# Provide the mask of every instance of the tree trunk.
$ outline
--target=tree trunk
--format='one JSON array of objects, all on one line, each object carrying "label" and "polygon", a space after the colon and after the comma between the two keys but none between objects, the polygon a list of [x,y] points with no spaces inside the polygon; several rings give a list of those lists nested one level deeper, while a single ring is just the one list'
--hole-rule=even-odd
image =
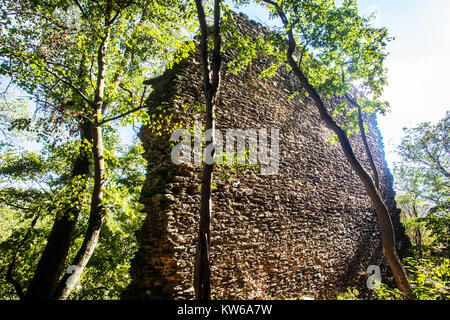
[{"label": "tree trunk", "polygon": [[87,230],[81,247],[72,263],[72,274],[66,273],[61,280],[57,290],[53,297],[54,299],[65,300],[70,294],[93,253],[97,244],[99,238],[100,230],[106,215],[106,211],[103,205],[103,198],[105,175],[105,167],[103,151],[102,129],[100,124],[103,106],[106,66],[105,58],[109,39],[109,31],[103,39],[100,45],[97,58],[98,70],[97,81],[97,85],[94,103],[95,117],[94,123],[91,128],[92,140],[93,140],[92,149],[94,168],[94,186],[91,199],[90,215]]},{"label": "tree trunk", "polygon": [[275,2],[265,0],[275,7],[287,32],[288,40],[287,61],[292,69],[294,74],[299,80],[301,84],[313,101],[322,119],[329,128],[334,131],[338,138],[345,156],[349,163],[360,179],[364,186],[375,209],[379,221],[382,239],[383,253],[392,272],[398,288],[402,291],[407,299],[416,299],[415,295],[411,287],[403,267],[397,254],[395,244],[395,236],[393,227],[389,212],[386,205],[378,192],[373,180],[358,160],[355,155],[345,131],[337,124],[329,114],[320,96],[303,73],[293,56],[297,46],[292,30],[288,27],[289,22],[281,8]]},{"label": "tree trunk", "polygon": [[[36,269],[25,296],[25,300],[50,300],[56,289],[69,251],[72,237],[80,211],[80,206],[74,206],[69,208],[56,218],[47,241],[47,244],[39,261]],[[89,175],[90,171],[90,157],[86,145],[82,143],[80,147],[79,154],[74,164],[71,177],[75,178]],[[79,120],[84,122],[80,123],[81,139],[91,141],[90,125],[88,121]],[[72,197],[72,203],[79,202],[79,194]]]},{"label": "tree trunk", "polygon": [[346,134],[332,118],[329,114],[322,100],[319,95],[306,78],[293,58],[293,50],[288,50],[288,63],[293,69],[294,73],[315,103],[321,117],[329,128],[335,132],[339,139],[340,144],[345,155],[349,163],[360,179],[364,186],[375,208],[379,221],[382,238],[383,253],[392,272],[398,288],[404,293],[407,299],[414,299],[415,297],[406,275],[405,271],[396,252],[394,231],[389,212],[376,187],[371,177],[359,162],[354,153]]},{"label": "tree trunk", "polygon": [[103,206],[103,195],[105,170],[103,156],[103,146],[100,127],[93,128],[93,152],[95,176],[94,181],[94,188],[91,201],[91,208],[88,226],[82,245],[77,254],[72,264],[74,272],[71,274],[66,273],[61,280],[57,291],[53,297],[54,299],[65,300],[69,296],[95,249],[99,238],[100,230],[107,212]]},{"label": "tree trunk", "polygon": [[[220,74],[221,62],[220,47],[221,43],[220,32],[220,0],[215,0],[214,5],[214,47],[212,57],[212,62],[210,67],[208,56],[208,34],[204,9],[201,0],[195,0],[197,11],[201,34],[200,52],[202,61],[204,86],[206,102],[206,130],[211,130],[211,137],[210,144],[214,144],[215,127],[214,112],[217,99],[217,95],[220,84]],[[201,190],[200,214],[199,229],[195,261],[194,274],[195,299],[200,300],[210,300],[211,296],[210,274],[210,229],[212,209],[211,193],[212,175],[214,167],[213,163],[204,163]],[[213,150],[212,155],[215,155]]]},{"label": "tree trunk", "polygon": [[357,109],[358,113],[358,124],[361,136],[366,153],[368,157],[369,163],[372,171],[374,183],[378,191],[379,189],[379,177],[377,169],[370,149],[365,131],[364,126],[364,119],[363,121],[361,106],[353,99],[347,94],[345,96],[349,102],[353,104]]}]

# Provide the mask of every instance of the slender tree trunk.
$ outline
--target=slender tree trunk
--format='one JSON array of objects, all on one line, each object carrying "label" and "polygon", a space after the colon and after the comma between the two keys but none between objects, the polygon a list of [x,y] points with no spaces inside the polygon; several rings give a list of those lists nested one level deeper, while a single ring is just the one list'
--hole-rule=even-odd
[{"label": "slender tree trunk", "polygon": [[322,119],[329,128],[334,131],[338,138],[345,156],[351,166],[360,179],[364,186],[375,209],[379,221],[382,239],[383,253],[392,272],[398,288],[404,293],[407,299],[414,299],[416,298],[408,280],[406,273],[396,252],[394,230],[388,209],[380,195],[371,176],[367,172],[356,157],[354,153],[348,138],[345,132],[333,119],[329,114],[320,96],[303,73],[293,56],[297,46],[292,30],[288,27],[289,23],[283,11],[277,4],[272,1],[264,1],[274,5],[287,31],[288,39],[287,61],[292,69],[294,74],[299,80],[302,86],[307,92],[312,99]]},{"label": "slender tree trunk", "polygon": [[369,162],[372,172],[374,182],[377,189],[378,191],[379,189],[379,177],[377,169],[370,149],[365,131],[364,126],[364,119],[363,121],[361,106],[353,99],[347,94],[345,96],[349,102],[353,104],[357,108],[358,112],[358,124],[361,136],[366,153],[368,157]]},{"label": "slender tree trunk", "polygon": [[362,182],[375,208],[378,217],[382,237],[383,253],[392,272],[398,288],[404,293],[407,299],[416,299],[408,280],[404,269],[397,254],[395,246],[395,237],[392,223],[389,212],[376,187],[371,177],[359,162],[354,153],[346,134],[332,118],[328,113],[327,109],[319,95],[311,85],[298,66],[292,56],[293,52],[289,50],[288,55],[288,60],[289,64],[293,69],[294,73],[301,82],[303,86],[313,100],[322,118],[328,127],[336,133],[339,139],[343,151],[349,163]]},{"label": "slender tree trunk", "polygon": [[61,280],[57,290],[53,297],[55,299],[63,300],[67,298],[75,285],[93,253],[97,244],[99,238],[100,230],[106,215],[106,211],[103,204],[103,197],[105,177],[105,167],[103,151],[102,128],[99,124],[101,120],[103,105],[105,83],[106,65],[105,59],[109,38],[109,28],[107,34],[103,39],[99,48],[97,59],[98,68],[97,85],[94,102],[95,118],[94,123],[91,128],[92,140],[92,150],[94,166],[94,186],[91,201],[90,215],[87,230],[81,247],[72,263],[72,274],[66,273]]},{"label": "slender tree trunk", "polygon": [[[203,69],[204,86],[206,102],[206,130],[212,130],[210,144],[214,144],[215,126],[214,113],[220,82],[221,54],[220,53],[221,40],[220,33],[220,10],[221,0],[215,0],[214,5],[214,46],[211,67],[208,58],[208,33],[204,9],[201,0],[195,0],[196,4],[201,35],[200,51]],[[211,296],[210,274],[210,229],[212,209],[211,192],[212,176],[214,165],[212,164],[204,163],[201,190],[200,215],[199,229],[197,247],[194,272],[194,278],[195,298],[198,300],[210,300]]]},{"label": "slender tree trunk", "polygon": [[[80,206],[74,206],[72,207],[68,205],[69,208],[60,215],[57,216],[53,225],[44,250],[38,264],[25,296],[25,300],[50,300],[57,287],[60,276],[63,271],[66,258],[68,254],[72,237],[80,211]],[[91,163],[87,146],[83,143],[80,148],[78,157],[75,161],[72,173],[73,178],[88,176],[90,172],[90,163]],[[80,125],[81,141],[87,140],[90,141],[91,136],[89,123],[80,119],[81,123]],[[80,194],[76,194],[72,199],[72,203],[78,202]]]}]

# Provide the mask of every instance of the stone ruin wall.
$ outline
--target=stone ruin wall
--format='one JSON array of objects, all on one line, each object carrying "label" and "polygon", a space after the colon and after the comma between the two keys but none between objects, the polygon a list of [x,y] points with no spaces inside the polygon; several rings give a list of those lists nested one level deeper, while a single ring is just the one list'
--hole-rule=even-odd
[{"label": "stone ruin wall", "polygon": [[[364,290],[366,277],[363,273],[369,265],[384,265],[377,217],[363,186],[347,162],[339,144],[328,143],[330,133],[321,120],[315,106],[305,98],[288,99],[300,86],[292,74],[281,69],[276,77],[259,79],[259,73],[270,65],[269,60],[259,60],[236,75],[226,75],[226,62],[232,58],[231,53],[226,52],[221,89],[216,115],[217,129],[238,128],[278,128],[280,132],[280,167],[277,175],[261,175],[259,170],[247,170],[227,180],[215,180],[217,187],[213,192],[212,240],[211,249],[212,273],[212,298],[217,299],[297,299],[303,296],[318,298],[333,298],[352,286]],[[123,294],[123,299],[192,299],[194,295],[193,284],[193,266],[195,254],[200,197],[201,166],[173,164],[170,157],[170,132],[157,131],[154,127],[144,127],[140,135],[145,149],[144,157],[148,163],[146,180],[142,190],[141,201],[145,206],[146,219],[137,236],[140,247],[131,265],[132,283]],[[164,127],[170,128],[181,122],[184,127],[193,126],[193,108],[204,103],[200,59],[197,53],[177,65],[153,83],[153,91],[147,102],[150,115],[173,114],[171,122]],[[368,139],[380,177],[381,192],[390,210],[400,248],[408,245],[394,200],[393,180],[385,161],[382,141],[374,115],[365,119],[369,130]],[[240,31],[247,34],[263,34],[267,29],[238,15]],[[361,139],[357,136],[350,139],[355,152],[366,168],[370,169]]]}]

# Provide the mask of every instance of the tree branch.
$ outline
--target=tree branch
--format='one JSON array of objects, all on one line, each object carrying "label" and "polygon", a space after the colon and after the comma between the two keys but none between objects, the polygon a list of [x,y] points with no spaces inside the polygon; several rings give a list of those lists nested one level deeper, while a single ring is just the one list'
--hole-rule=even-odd
[{"label": "tree branch", "polygon": [[89,104],[92,105],[92,101],[87,98],[81,91],[81,90],[74,85],[69,81],[59,76],[58,74],[47,68],[44,68],[44,70],[51,74],[66,85],[67,85],[72,89],[84,100]]},{"label": "tree branch", "polygon": [[[428,151],[428,146],[425,146],[425,151],[432,161],[433,160],[436,164],[436,168],[444,174],[447,178],[450,177],[450,175],[448,171],[443,167],[439,160],[439,157],[433,157],[433,156],[429,150]],[[431,165],[430,166],[431,168]]]},{"label": "tree branch", "polygon": [[368,142],[364,127],[364,120],[363,120],[361,107],[357,102],[357,101],[351,98],[349,94],[344,94],[344,95],[347,100],[357,108],[358,112],[358,124],[360,131],[361,136],[366,152],[373,175],[373,177],[375,184],[376,187],[379,191],[379,177],[377,169]]},{"label": "tree branch", "polygon": [[23,207],[9,202],[5,199],[0,197],[0,202],[1,202],[7,205],[8,206],[21,210],[27,211],[31,209],[27,207]]},{"label": "tree branch", "polygon": [[[96,35],[100,37],[100,35],[98,31],[93,25],[93,24],[89,18],[89,17],[85,12],[82,6],[80,5],[79,1],[75,0],[74,1],[80,10],[84,17],[84,18],[88,20],[90,25],[92,29],[96,34]],[[100,8],[103,12],[103,10],[100,5]]]},{"label": "tree branch", "polygon": [[141,97],[140,103],[139,106],[135,108],[123,113],[113,117],[101,121],[97,124],[95,125],[100,126],[106,123],[122,118],[130,114],[140,110],[146,107],[146,105],[143,105],[144,98],[146,91],[147,87],[144,87],[144,91]]}]

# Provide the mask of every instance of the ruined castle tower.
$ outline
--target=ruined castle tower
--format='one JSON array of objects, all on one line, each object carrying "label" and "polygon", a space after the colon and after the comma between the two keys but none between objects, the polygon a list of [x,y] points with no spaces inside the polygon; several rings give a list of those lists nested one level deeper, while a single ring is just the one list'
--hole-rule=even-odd
[{"label": "ruined castle tower", "polygon": [[[244,129],[279,128],[279,167],[277,175],[261,175],[260,170],[251,169],[224,175],[226,168],[216,169],[213,196],[212,239],[212,295],[214,299],[296,299],[306,295],[318,298],[333,298],[350,287],[364,288],[367,277],[363,274],[369,265],[383,265],[380,234],[376,214],[362,184],[347,162],[339,144],[329,143],[330,130],[325,127],[314,105],[304,97],[289,98],[299,89],[299,84],[291,73],[282,69],[275,77],[260,79],[259,74],[271,64],[269,60],[258,60],[239,73],[226,75],[226,62],[233,58],[225,52],[222,84],[216,116],[217,129],[238,128]],[[153,91],[147,102],[149,114],[153,117],[152,125],[145,126],[140,135],[145,149],[144,158],[148,161],[146,181],[142,189],[141,201],[145,206],[146,219],[137,236],[140,247],[132,263],[132,283],[123,294],[123,299],[193,299],[193,270],[199,214],[201,165],[174,164],[171,159],[172,142],[169,137],[174,128],[192,126],[195,116],[203,113],[202,73],[199,55],[194,54],[152,82]],[[399,248],[404,247],[408,241],[399,220],[399,212],[394,201],[393,180],[385,161],[382,140],[374,116],[364,118],[369,130],[368,139],[380,177],[380,191],[390,209]],[[263,34],[266,29],[242,16],[237,16],[240,31],[246,34]],[[350,141],[360,161],[370,169],[360,136],[356,134]]]}]

